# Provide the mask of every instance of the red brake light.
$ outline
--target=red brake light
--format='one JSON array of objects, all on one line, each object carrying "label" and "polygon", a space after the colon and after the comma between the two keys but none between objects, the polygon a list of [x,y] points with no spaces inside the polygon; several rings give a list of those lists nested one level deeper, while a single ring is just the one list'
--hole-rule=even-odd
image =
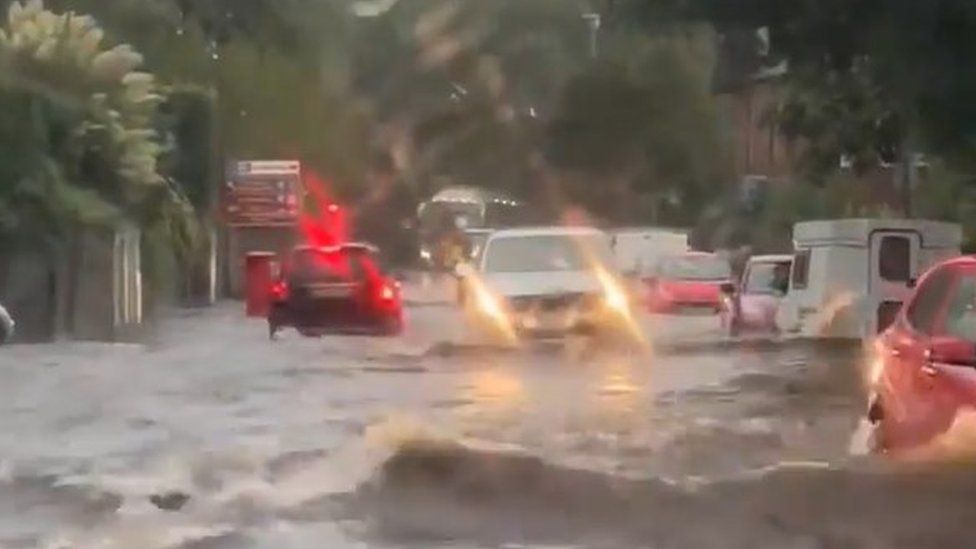
[{"label": "red brake light", "polygon": [[380,290],[379,296],[381,300],[386,302],[393,301],[396,296],[395,290],[388,284],[384,284]]},{"label": "red brake light", "polygon": [[288,284],[284,281],[279,281],[272,285],[271,292],[273,297],[277,299],[285,299],[288,295]]}]

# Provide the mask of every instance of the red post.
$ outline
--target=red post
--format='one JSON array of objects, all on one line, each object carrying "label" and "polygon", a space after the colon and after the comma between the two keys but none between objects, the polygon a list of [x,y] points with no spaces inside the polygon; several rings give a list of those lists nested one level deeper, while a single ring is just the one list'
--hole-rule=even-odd
[{"label": "red post", "polygon": [[246,255],[245,264],[245,282],[246,314],[250,317],[267,317],[270,305],[270,292],[273,282],[273,264],[276,259],[276,254],[268,252],[251,252]]}]

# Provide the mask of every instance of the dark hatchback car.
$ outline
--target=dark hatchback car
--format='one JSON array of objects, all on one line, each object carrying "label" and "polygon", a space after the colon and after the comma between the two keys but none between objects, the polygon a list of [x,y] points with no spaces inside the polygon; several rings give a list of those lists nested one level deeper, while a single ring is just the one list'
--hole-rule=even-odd
[{"label": "dark hatchback car", "polygon": [[295,248],[282,266],[281,275],[271,288],[271,307],[268,318],[269,334],[272,339],[284,327],[295,327],[302,335],[317,336],[332,333],[356,333],[392,336],[400,334],[404,326],[400,284],[381,269],[376,248],[365,244],[345,244],[331,247],[301,246]]}]

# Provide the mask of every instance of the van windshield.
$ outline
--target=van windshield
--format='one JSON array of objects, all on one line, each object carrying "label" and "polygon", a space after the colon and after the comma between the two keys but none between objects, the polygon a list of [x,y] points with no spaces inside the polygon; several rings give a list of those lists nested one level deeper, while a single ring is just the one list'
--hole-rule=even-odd
[{"label": "van windshield", "polygon": [[731,279],[731,268],[728,262],[718,257],[709,255],[684,255],[668,257],[661,262],[658,271],[658,275],[663,278],[675,280],[714,281],[722,281]]},{"label": "van windshield", "polygon": [[491,240],[486,251],[485,271],[499,273],[579,271],[589,270],[594,263],[609,265],[611,253],[607,239],[601,235],[538,235],[540,236],[508,237]]},{"label": "van windshield", "polygon": [[789,285],[790,261],[782,262],[758,262],[750,265],[744,291],[748,294],[784,295],[788,290]]}]

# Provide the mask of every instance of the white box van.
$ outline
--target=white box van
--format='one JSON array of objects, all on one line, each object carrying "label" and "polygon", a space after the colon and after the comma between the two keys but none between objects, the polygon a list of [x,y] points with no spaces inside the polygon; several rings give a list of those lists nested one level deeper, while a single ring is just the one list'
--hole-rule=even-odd
[{"label": "white box van", "polygon": [[840,219],[797,223],[794,229],[795,252],[789,290],[777,316],[777,323],[782,331],[808,337],[830,337],[860,339],[872,337],[887,327],[894,318],[918,277],[929,267],[938,262],[960,254],[962,231],[958,224],[912,219]]},{"label": "white box van", "polygon": [[631,275],[646,276],[664,256],[677,255],[689,251],[689,241],[687,233],[679,230],[650,227],[617,229],[610,231],[611,242],[617,266],[621,272]]}]

